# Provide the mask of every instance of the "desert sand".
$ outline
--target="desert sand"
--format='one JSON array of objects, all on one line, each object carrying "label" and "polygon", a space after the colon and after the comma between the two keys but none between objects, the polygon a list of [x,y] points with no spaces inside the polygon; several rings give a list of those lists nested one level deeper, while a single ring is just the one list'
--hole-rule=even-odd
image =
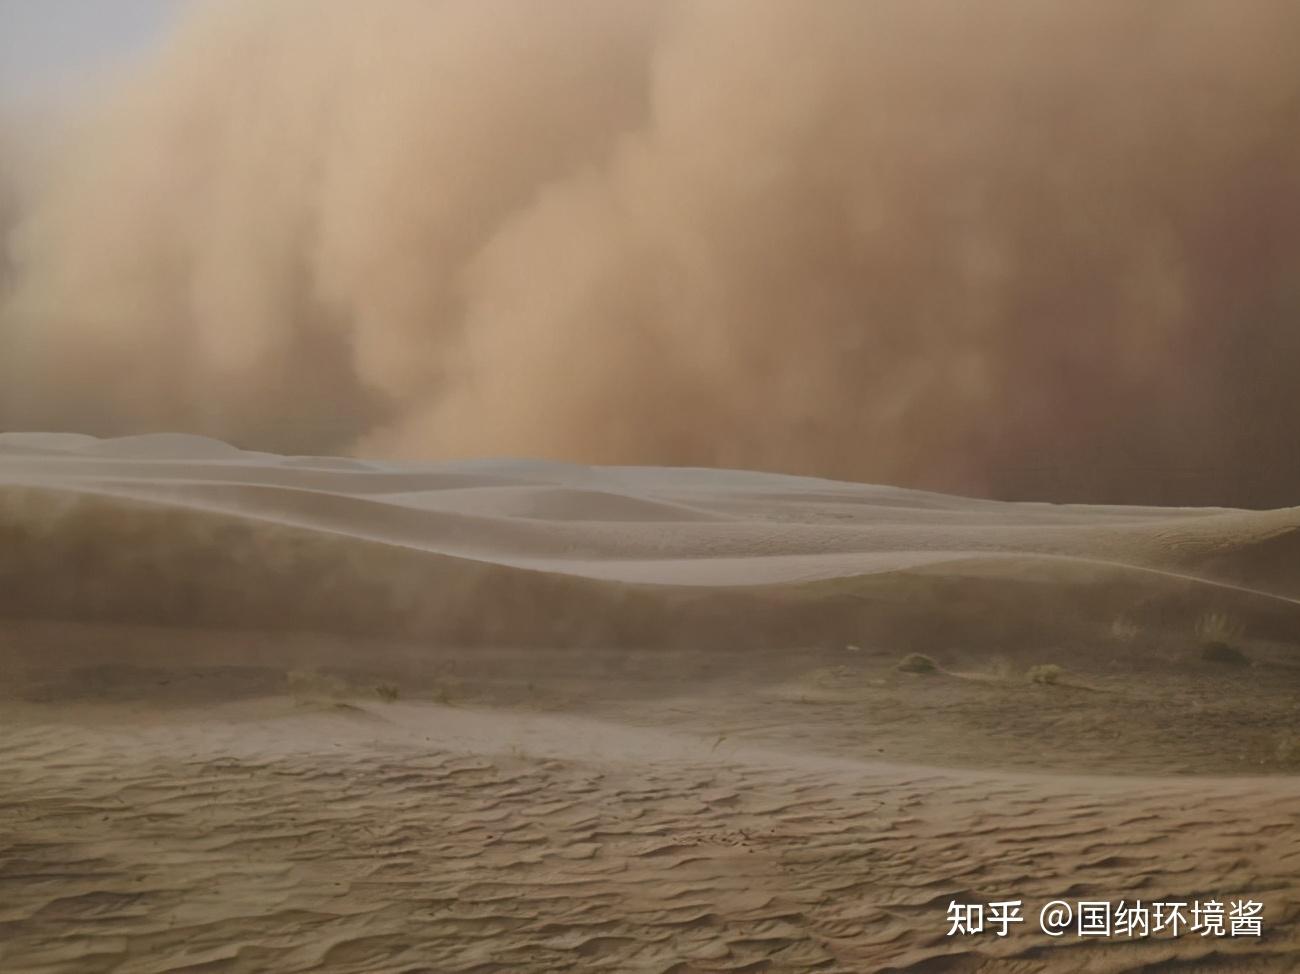
[{"label": "desert sand", "polygon": [[[2,972],[647,972],[1295,972],[1300,955],[1300,510],[1167,509],[1007,503],[792,476],[721,470],[582,466],[530,461],[394,462],[255,454],[200,437],[0,434],[0,965]],[[1050,900],[1226,900],[1241,897],[1264,903],[1262,937],[1051,938],[1037,929],[1037,908]],[[948,936],[948,903],[1023,899],[1027,921],[1006,935]]]}]

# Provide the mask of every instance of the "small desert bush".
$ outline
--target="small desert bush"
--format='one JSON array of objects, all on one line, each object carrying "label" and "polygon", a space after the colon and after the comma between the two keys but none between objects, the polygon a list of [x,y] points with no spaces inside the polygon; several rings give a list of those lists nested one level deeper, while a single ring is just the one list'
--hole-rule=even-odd
[{"label": "small desert bush", "polygon": [[1207,662],[1237,666],[1245,666],[1249,664],[1250,660],[1242,651],[1224,641],[1215,640],[1204,643],[1201,653],[1201,659]]},{"label": "small desert bush", "polygon": [[1222,643],[1229,644],[1241,638],[1244,633],[1244,627],[1224,613],[1216,612],[1209,612],[1202,615],[1197,621],[1195,628],[1196,635],[1205,643]]},{"label": "small desert bush", "polygon": [[391,703],[397,700],[399,696],[399,689],[395,684],[387,683],[383,683],[375,686],[375,692],[384,702]]},{"label": "small desert bush", "polygon": [[1027,674],[1029,681],[1036,684],[1053,685],[1059,683],[1064,672],[1063,668],[1056,664],[1041,664],[1030,667]]},{"label": "small desert bush", "polygon": [[931,674],[938,671],[938,666],[932,658],[923,654],[911,653],[901,659],[896,665],[896,669],[902,672],[922,674]]}]

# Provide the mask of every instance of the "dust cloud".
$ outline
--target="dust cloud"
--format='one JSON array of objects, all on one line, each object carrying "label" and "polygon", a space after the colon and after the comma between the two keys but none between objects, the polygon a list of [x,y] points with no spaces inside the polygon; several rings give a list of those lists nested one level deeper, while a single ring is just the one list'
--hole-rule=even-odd
[{"label": "dust cloud", "polygon": [[[721,465],[800,472],[1012,498],[1267,506],[1300,502],[1300,416],[1293,382],[1300,369],[1300,10],[1288,0],[1087,0],[1083,2],[916,0],[515,0],[227,1],[197,6],[156,53],[86,100],[31,177],[0,190],[7,246],[0,328],[0,426],[109,433],[165,429],[209,433],[251,448],[427,457],[517,454],[583,461]],[[0,175],[16,168],[23,132],[0,132]]]}]

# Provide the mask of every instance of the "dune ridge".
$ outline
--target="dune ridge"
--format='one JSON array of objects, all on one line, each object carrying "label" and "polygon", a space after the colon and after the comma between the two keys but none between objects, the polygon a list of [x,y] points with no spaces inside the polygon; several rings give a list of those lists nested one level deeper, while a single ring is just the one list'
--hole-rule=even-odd
[{"label": "dune ridge", "polygon": [[[1266,511],[1060,506],[971,500],[892,488],[743,472],[590,467],[525,461],[349,464],[344,469],[226,448],[203,438],[127,438],[123,441],[25,437],[0,441],[0,527],[11,555],[4,566],[6,611],[154,623],[191,614],[212,625],[247,621],[308,629],[410,632],[465,641],[669,642],[706,636],[751,637],[775,624],[782,640],[792,626],[846,641],[874,615],[895,619],[913,588],[929,613],[962,614],[921,594],[928,585],[947,584],[1006,604],[1025,588],[1129,593],[1084,623],[1102,628],[1119,613],[1164,614],[1195,599],[1214,603],[1276,635],[1294,633],[1300,570],[1300,509]],[[973,640],[980,639],[978,620],[967,618]]]}]

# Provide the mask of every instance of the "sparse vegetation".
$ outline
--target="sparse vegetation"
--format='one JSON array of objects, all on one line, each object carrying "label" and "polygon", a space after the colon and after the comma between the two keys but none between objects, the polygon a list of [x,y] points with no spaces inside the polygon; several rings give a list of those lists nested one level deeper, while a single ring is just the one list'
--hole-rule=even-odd
[{"label": "sparse vegetation", "polygon": [[1204,614],[1197,620],[1195,632],[1202,642],[1207,644],[1216,643],[1230,644],[1240,639],[1244,633],[1244,627],[1224,613],[1216,612],[1209,612]]},{"label": "sparse vegetation", "polygon": [[1045,685],[1054,685],[1059,683],[1064,673],[1064,669],[1056,664],[1039,664],[1029,668],[1027,675],[1030,682]]},{"label": "sparse vegetation", "polygon": [[931,657],[918,653],[910,653],[901,659],[896,665],[896,669],[902,672],[920,674],[932,674],[938,672],[938,667],[936,663]]},{"label": "sparse vegetation", "polygon": [[1224,641],[1214,640],[1205,643],[1201,652],[1201,659],[1207,662],[1236,666],[1249,666],[1250,660],[1242,651]]},{"label": "sparse vegetation", "polygon": [[399,696],[399,689],[396,685],[389,683],[382,683],[375,687],[376,694],[385,702],[391,703],[396,701]]},{"label": "sparse vegetation", "polygon": [[1207,612],[1198,619],[1195,626],[1195,633],[1201,643],[1200,660],[1210,663],[1233,666],[1246,666],[1250,664],[1250,658],[1237,646],[1244,634],[1244,626],[1224,613],[1218,612]]}]

